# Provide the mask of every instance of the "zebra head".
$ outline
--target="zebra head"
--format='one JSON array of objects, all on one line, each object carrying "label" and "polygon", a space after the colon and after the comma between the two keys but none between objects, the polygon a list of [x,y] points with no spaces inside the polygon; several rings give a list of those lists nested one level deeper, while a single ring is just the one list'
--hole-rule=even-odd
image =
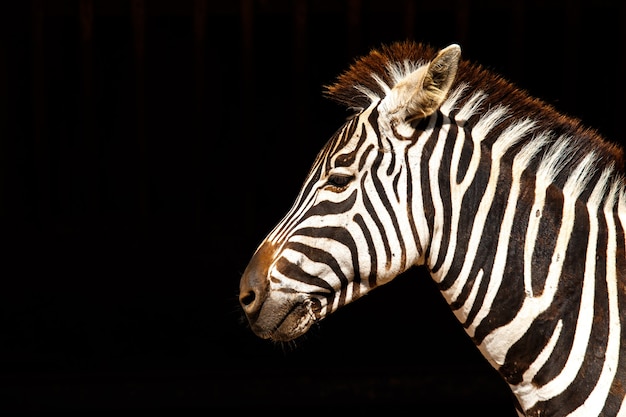
[{"label": "zebra head", "polygon": [[[346,103],[362,102],[357,111],[332,137],[318,155],[292,208],[260,245],[243,273],[240,284],[240,301],[251,328],[258,336],[278,341],[288,341],[302,335],[317,321],[376,287],[389,281],[410,267],[424,262],[424,251],[430,234],[426,212],[411,200],[415,173],[409,168],[420,156],[407,151],[409,147],[419,153],[419,147],[410,146],[420,139],[445,99],[456,76],[460,55],[460,47],[452,45],[427,58],[389,62],[377,73],[373,67],[358,79],[353,72],[344,74],[343,78],[350,78],[353,97],[335,98]],[[366,60],[360,68],[368,68]]]}]

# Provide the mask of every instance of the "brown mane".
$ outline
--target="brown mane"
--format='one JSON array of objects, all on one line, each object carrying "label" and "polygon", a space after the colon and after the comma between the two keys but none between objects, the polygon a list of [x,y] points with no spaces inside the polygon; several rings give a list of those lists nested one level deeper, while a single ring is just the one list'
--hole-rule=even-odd
[{"label": "brown mane", "polygon": [[[482,107],[487,108],[500,104],[508,107],[511,121],[526,117],[536,121],[540,129],[552,131],[557,135],[571,136],[572,144],[581,158],[593,150],[597,154],[597,164],[608,166],[612,163],[620,173],[624,168],[623,150],[616,145],[607,141],[594,130],[583,126],[580,120],[560,113],[550,105],[537,98],[532,97],[525,91],[479,65],[462,59],[452,89],[464,83],[469,85],[468,92],[481,90],[487,95]],[[400,64],[407,62],[420,65],[428,62],[436,56],[437,50],[427,45],[408,41],[390,44],[373,50],[367,55],[356,60],[347,71],[340,75],[334,84],[325,87],[325,95],[335,101],[348,107],[362,109],[371,105],[371,98],[362,92],[363,87],[381,98],[385,96],[384,90],[373,76],[374,73],[389,86],[393,88],[393,81],[389,71],[389,65],[395,63]],[[460,100],[460,106],[471,94],[465,93],[465,97]]]}]

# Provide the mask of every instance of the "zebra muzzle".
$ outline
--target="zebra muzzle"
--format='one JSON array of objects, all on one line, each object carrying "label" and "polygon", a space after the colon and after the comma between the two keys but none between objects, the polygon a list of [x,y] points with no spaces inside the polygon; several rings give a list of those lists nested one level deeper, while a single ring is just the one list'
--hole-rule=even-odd
[{"label": "zebra muzzle", "polygon": [[296,297],[294,293],[272,292],[267,291],[268,286],[263,286],[261,291],[256,291],[249,289],[242,291],[240,301],[243,309],[246,314],[251,330],[259,337],[276,341],[287,341],[297,338],[306,332],[315,320],[310,301],[302,295]]},{"label": "zebra muzzle", "polygon": [[274,255],[274,247],[266,242],[257,251],[251,260],[243,274],[240,283],[240,291],[239,300],[242,308],[246,315],[252,331],[259,337],[279,341],[286,341],[291,340],[305,333],[315,320],[314,307],[315,303],[308,296],[292,291],[271,291],[268,270]]},{"label": "zebra muzzle", "polygon": [[239,301],[251,325],[257,320],[264,302],[269,293],[268,269],[274,253],[273,246],[265,242],[256,252],[250,261],[243,274],[240,283],[240,288]]}]

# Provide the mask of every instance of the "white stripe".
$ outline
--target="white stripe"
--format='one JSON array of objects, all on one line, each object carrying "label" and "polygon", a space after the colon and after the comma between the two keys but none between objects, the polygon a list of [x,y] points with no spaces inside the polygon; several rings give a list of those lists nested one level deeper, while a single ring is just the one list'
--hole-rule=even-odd
[{"label": "white stripe", "polygon": [[[510,347],[524,335],[536,317],[550,306],[557,289],[566,252],[573,228],[575,217],[574,207],[578,196],[582,191],[584,185],[589,178],[590,164],[591,159],[588,157],[578,165],[566,183],[564,189],[564,198],[561,224],[548,273],[541,296],[533,298],[526,297],[518,313],[512,321],[490,333],[482,342],[485,351],[490,353],[494,362],[502,364]],[[481,309],[481,316],[477,316],[476,325],[481,321],[477,320],[484,318],[488,312]]]},{"label": "white stripe", "polygon": [[[495,188],[499,172],[499,161],[491,163],[491,170],[487,186],[476,215],[472,228],[468,248],[462,269],[452,286],[442,293],[449,304],[455,301],[467,281],[471,267],[476,254],[476,249],[482,237],[482,233],[486,220],[488,211],[495,194]],[[480,148],[480,143],[494,126],[505,118],[506,114],[506,108],[498,106],[485,115],[474,127],[471,134],[476,146],[474,146]],[[445,278],[446,271],[442,268],[436,273],[432,275],[433,279],[439,283]],[[427,266],[433,267],[432,262]]]},{"label": "white stripe", "polygon": [[[428,187],[428,184],[424,184],[424,180],[421,176],[421,169],[416,169],[412,171],[413,188],[411,205],[413,216],[415,223],[415,229],[418,234],[418,239],[420,247],[424,249],[431,240],[429,225],[426,217],[424,204],[422,198],[423,194],[422,187]],[[419,166],[422,160],[423,150],[423,146],[414,146],[408,149],[408,160],[412,162],[414,166]],[[429,123],[423,134],[422,134],[418,143],[423,143],[424,139],[432,135],[438,117],[435,115],[430,118]],[[423,265],[425,262],[425,251],[419,254],[419,258],[415,260],[417,265]]]},{"label": "white stripe", "polygon": [[432,201],[434,208],[435,217],[433,235],[430,244],[430,250],[428,263],[431,267],[439,256],[443,235],[443,231],[440,226],[445,224],[445,219],[442,218],[444,210],[440,192],[439,175],[441,161],[446,142],[446,138],[449,132],[449,118],[444,115],[444,120],[438,136],[436,145],[428,162],[428,166],[430,181],[430,186]]},{"label": "white stripe", "polygon": [[457,318],[461,323],[465,322],[468,314],[473,306],[481,284],[484,272],[482,268],[478,272],[466,301],[459,309],[454,311],[454,313]]},{"label": "white stripe", "polygon": [[[523,173],[531,159],[530,151],[518,153],[514,159],[512,170],[512,182],[499,233],[497,247],[491,275],[488,284],[487,291],[480,309],[468,330],[471,335],[490,310],[494,300],[502,282],[507,259],[509,243],[517,206],[521,184],[521,178]],[[503,140],[499,140],[495,143],[501,143],[502,149],[497,153],[504,155],[507,149],[522,138],[534,125],[532,121],[525,120],[513,125],[502,134]],[[502,365],[503,358],[492,357],[497,363]]]},{"label": "white stripe", "polygon": [[[524,286],[525,292],[528,297],[534,297],[532,283],[533,275],[532,260],[542,215],[545,203],[546,191],[549,186],[554,182],[554,177],[558,172],[556,168],[560,157],[567,152],[567,142],[562,138],[555,145],[551,147],[546,157],[543,158],[540,164],[535,177],[535,188],[533,204],[530,211],[526,235],[524,243]],[[540,143],[535,150],[537,152],[549,136],[549,132],[540,137]]]},{"label": "white stripe", "polygon": [[[481,110],[481,105],[484,100],[486,96],[482,91],[478,91],[471,96],[457,113],[455,117],[456,121],[462,124],[468,120],[472,116],[477,113]],[[441,109],[447,114],[450,112],[445,109]],[[455,98],[458,90],[456,90],[454,94]],[[466,85],[462,85],[463,89],[467,87]]]},{"label": "white stripe", "polygon": [[[458,101],[468,87],[468,83],[461,83],[459,86],[449,93],[447,98],[444,103],[440,107],[440,111],[447,115],[454,109]],[[458,116],[457,119],[458,122]]]},{"label": "white stripe", "polygon": [[[458,232],[463,199],[468,189],[473,182],[479,166],[482,150],[480,144],[481,137],[471,135],[473,146],[471,158],[464,176],[461,182],[457,183],[460,160],[464,146],[465,138],[465,129],[459,129],[451,160],[450,189],[452,210],[450,222],[450,239],[445,258],[438,273],[436,279],[440,282],[445,278],[449,270],[455,255]],[[461,322],[464,322],[466,316],[462,316]]]},{"label": "white stripe", "polygon": [[622,400],[620,407],[616,416],[617,417],[626,417],[626,398],[625,396]]},{"label": "white stripe", "polygon": [[[584,417],[592,415],[598,415],[601,411],[609,394],[616,372],[619,360],[620,336],[620,323],[618,299],[617,276],[616,264],[617,254],[616,232],[613,212],[617,191],[617,184],[613,184],[605,204],[603,212],[607,225],[607,247],[605,257],[606,261],[606,279],[608,300],[609,322],[609,332],[602,370],[599,378],[593,390],[582,405],[569,416],[574,417]],[[602,180],[606,183],[610,169],[604,171]]]},{"label": "white stripe", "polygon": [[547,343],[540,353],[526,371],[524,372],[521,383],[517,385],[510,385],[513,392],[520,401],[522,408],[527,409],[534,405],[534,402],[529,405],[522,400],[529,397],[536,389],[536,385],[532,382],[538,372],[545,364],[551,356],[558,340],[562,329],[563,322],[559,319]]},{"label": "white stripe", "polygon": [[[453,284],[444,294],[449,302],[454,302],[461,293],[466,283],[478,249],[483,236],[483,231],[491,205],[495,196],[500,169],[500,161],[510,147],[516,143],[528,132],[533,128],[535,122],[525,119],[509,125],[492,146],[492,159],[490,175],[485,193],[480,203],[470,237],[468,248],[474,249],[467,253],[461,272]],[[503,227],[510,229],[512,225],[517,196],[508,202],[512,207],[505,222],[512,223]],[[496,290],[499,283],[493,273],[489,282],[495,285],[492,291]],[[500,236],[506,236],[508,241],[508,233],[503,229]],[[473,337],[473,330],[468,328],[469,335]],[[506,259],[506,249],[503,255],[500,250],[501,255]],[[439,279],[446,273],[441,272]],[[512,190],[515,194],[519,191]],[[500,259],[495,261],[505,262]],[[498,266],[493,266],[495,271]],[[492,295],[488,293],[487,298]],[[500,246],[505,244],[500,242]]]},{"label": "white stripe", "polygon": [[[505,356],[508,350],[528,329],[536,317],[548,308],[555,295],[565,255],[574,223],[574,208],[576,200],[591,176],[593,156],[590,154],[579,164],[568,180],[564,188],[563,218],[553,257],[553,262],[550,266],[544,290],[541,296],[533,298],[526,298],[519,313],[510,323],[497,329],[488,336],[483,343],[495,343],[500,350],[496,353],[501,357]],[[519,397],[525,408],[530,408],[539,401],[547,400],[559,394],[569,386],[575,378],[583,361],[588,342],[593,320],[593,310],[595,283],[595,246],[597,241],[598,229],[597,208],[592,204],[588,206],[590,226],[580,306],[573,343],[564,367],[559,374],[545,385],[537,389]],[[598,183],[594,189],[590,201],[597,202],[604,190],[605,183]],[[492,351],[488,346],[485,350]],[[502,339],[508,339],[505,344]]]}]

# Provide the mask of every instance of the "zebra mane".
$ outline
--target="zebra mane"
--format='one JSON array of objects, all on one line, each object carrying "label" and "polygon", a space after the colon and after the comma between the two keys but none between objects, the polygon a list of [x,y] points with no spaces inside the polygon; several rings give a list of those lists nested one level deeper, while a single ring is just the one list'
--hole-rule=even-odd
[{"label": "zebra mane", "polygon": [[[624,171],[624,159],[622,149],[616,145],[606,141],[597,131],[583,126],[578,119],[560,113],[550,105],[520,89],[500,76],[468,60],[461,60],[455,81],[450,91],[457,97],[452,97],[455,108],[459,108],[466,102],[475,98],[477,92],[481,92],[481,108],[487,109],[502,106],[507,108],[507,120],[498,124],[497,130],[504,130],[510,125],[523,119],[529,119],[535,122],[535,132],[550,132],[553,138],[569,137],[569,146],[571,158],[563,162],[573,166],[592,152],[595,156],[594,166],[600,170],[613,167],[619,172]],[[410,41],[405,41],[383,46],[356,60],[349,69],[338,77],[335,83],[325,87],[325,95],[332,100],[350,108],[365,109],[373,102],[384,98],[394,85],[411,72],[432,60],[437,54],[437,50],[427,45]]]}]

